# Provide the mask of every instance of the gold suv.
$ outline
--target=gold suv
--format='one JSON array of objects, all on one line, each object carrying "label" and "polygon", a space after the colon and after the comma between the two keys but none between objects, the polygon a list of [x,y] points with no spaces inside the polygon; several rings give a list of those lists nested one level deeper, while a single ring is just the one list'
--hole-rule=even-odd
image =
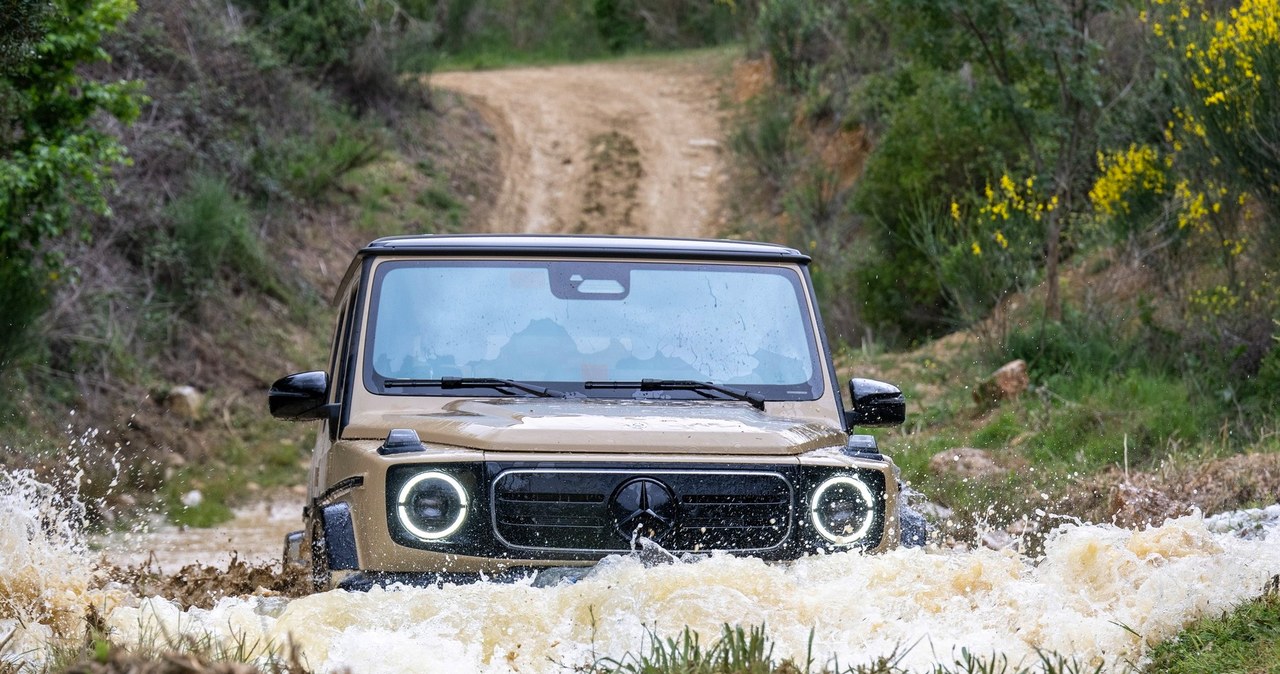
[{"label": "gold suv", "polygon": [[290,375],[276,382],[268,395],[271,414],[284,419],[321,421],[308,479],[304,528],[286,539],[286,559],[312,567],[316,587],[362,588],[393,582],[430,583],[474,577],[504,577],[591,564],[609,555],[649,548],[676,554],[723,552],[783,561],[819,551],[877,550],[923,538],[923,521],[901,518],[896,470],[871,436],[851,434],[855,427],[902,424],[906,403],[897,387],[855,378],[842,399],[804,254],[783,246],[735,241],[602,237],[470,235],[379,238],[357,253],[336,294],[337,321],[328,369]]}]

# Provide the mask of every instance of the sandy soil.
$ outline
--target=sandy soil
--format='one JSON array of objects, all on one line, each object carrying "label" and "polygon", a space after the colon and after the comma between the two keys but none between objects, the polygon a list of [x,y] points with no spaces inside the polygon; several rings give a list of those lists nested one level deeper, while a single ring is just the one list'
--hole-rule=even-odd
[{"label": "sandy soil", "polygon": [[428,78],[431,86],[461,93],[474,102],[498,135],[501,157],[502,189],[488,227],[493,232],[592,233],[670,236],[714,236],[721,228],[721,188],[725,181],[718,87],[699,62],[642,59],[616,62],[492,71],[435,73]]}]

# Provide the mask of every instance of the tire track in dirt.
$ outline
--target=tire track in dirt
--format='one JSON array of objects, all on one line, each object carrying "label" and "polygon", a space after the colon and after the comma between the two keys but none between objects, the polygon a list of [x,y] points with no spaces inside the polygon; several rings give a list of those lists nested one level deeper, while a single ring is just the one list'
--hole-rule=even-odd
[{"label": "tire track in dirt", "polygon": [[722,134],[718,89],[705,64],[698,60],[639,59],[604,63],[490,71],[436,73],[427,78],[431,86],[456,92],[470,98],[498,134],[501,157],[502,186],[488,229],[494,232],[593,233],[699,237],[714,236],[723,228],[721,208],[725,171],[720,142]]}]

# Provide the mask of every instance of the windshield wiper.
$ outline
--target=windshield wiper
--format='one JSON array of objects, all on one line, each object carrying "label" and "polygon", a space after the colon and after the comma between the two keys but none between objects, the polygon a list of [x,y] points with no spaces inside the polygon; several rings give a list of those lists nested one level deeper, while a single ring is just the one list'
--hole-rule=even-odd
[{"label": "windshield wiper", "polygon": [[584,389],[637,389],[643,391],[678,390],[688,390],[697,392],[712,391],[725,395],[737,400],[748,402],[758,409],[764,411],[765,399],[761,394],[709,382],[686,380],[644,379],[638,381],[592,381],[584,382]]},{"label": "windshield wiper", "polygon": [[532,384],[509,379],[487,378],[444,377],[437,379],[386,379],[381,384],[387,388],[434,387],[444,389],[477,388],[490,388],[498,390],[509,388],[514,389],[540,397],[550,397],[565,398],[566,394],[560,391]]}]

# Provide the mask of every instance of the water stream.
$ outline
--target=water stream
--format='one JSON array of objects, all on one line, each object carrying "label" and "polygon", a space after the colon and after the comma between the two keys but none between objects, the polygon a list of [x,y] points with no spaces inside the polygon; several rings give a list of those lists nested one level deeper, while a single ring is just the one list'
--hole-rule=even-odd
[{"label": "water stream", "polygon": [[1064,524],[1049,538],[1042,557],[1031,559],[1008,550],[929,551],[912,549],[871,556],[849,553],[811,557],[783,565],[727,556],[649,567],[632,557],[606,558],[591,575],[575,583],[540,589],[526,583],[387,589],[361,593],[334,591],[294,600],[251,596],[224,599],[211,609],[181,609],[163,597],[140,597],[102,580],[99,558],[118,564],[117,550],[91,551],[77,532],[79,510],[27,475],[0,472],[0,643],[11,634],[0,658],[40,665],[51,638],[81,633],[86,606],[93,605],[121,644],[147,644],[187,634],[242,648],[295,645],[308,665],[317,671],[390,672],[565,672],[603,657],[641,651],[651,635],[676,636],[686,625],[712,641],[724,625],[766,625],[777,655],[804,661],[811,645],[816,663],[857,664],[897,652],[903,666],[924,670],[939,662],[953,662],[963,648],[980,655],[1003,654],[1012,662],[1035,663],[1037,648],[1108,666],[1108,671],[1128,671],[1153,645],[1176,634],[1198,616],[1216,615],[1262,593],[1269,578],[1280,572],[1280,506],[1212,518],[1185,517],[1139,532],[1107,526]]}]

